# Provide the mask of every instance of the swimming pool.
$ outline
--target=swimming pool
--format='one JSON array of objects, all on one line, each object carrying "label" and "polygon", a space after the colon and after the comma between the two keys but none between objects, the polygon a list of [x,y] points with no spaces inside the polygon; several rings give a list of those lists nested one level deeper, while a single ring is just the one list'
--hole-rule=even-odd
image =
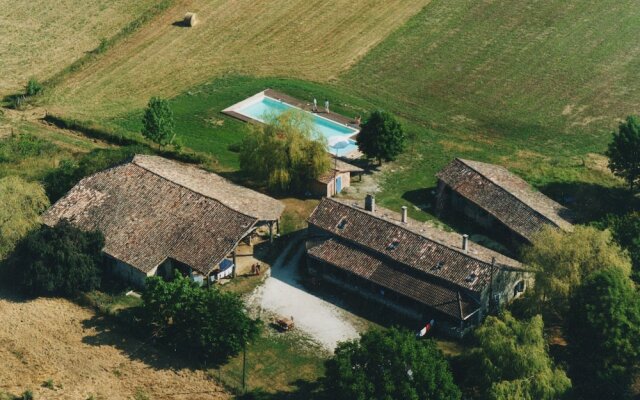
[{"label": "swimming pool", "polygon": [[[302,111],[311,115],[313,119],[314,130],[326,138],[329,153],[339,156],[345,156],[357,150],[356,142],[352,137],[359,132],[358,130],[328,119],[316,114]],[[272,115],[278,115],[291,109],[300,110],[299,108],[279,100],[266,96],[263,92],[251,97],[224,110],[225,111],[231,111],[260,122],[265,122],[265,118]]]}]

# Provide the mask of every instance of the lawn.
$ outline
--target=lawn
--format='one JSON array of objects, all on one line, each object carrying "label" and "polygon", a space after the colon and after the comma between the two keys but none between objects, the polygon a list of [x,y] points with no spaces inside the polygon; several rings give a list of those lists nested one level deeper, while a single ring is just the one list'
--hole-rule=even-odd
[{"label": "lawn", "polygon": [[[271,392],[280,391],[290,391],[296,387],[299,381],[313,382],[324,374],[324,359],[321,355],[327,356],[324,351],[295,333],[281,333],[269,328],[256,340],[247,347],[247,367],[246,384],[248,391],[260,388]],[[243,356],[241,353],[219,369],[209,370],[209,375],[228,388],[239,392],[242,388],[242,370]]]}]

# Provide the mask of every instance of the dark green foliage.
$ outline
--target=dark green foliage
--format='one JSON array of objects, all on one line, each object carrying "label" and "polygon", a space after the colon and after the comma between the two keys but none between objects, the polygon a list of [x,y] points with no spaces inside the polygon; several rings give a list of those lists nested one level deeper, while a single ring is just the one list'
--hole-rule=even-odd
[{"label": "dark green foliage", "polygon": [[216,286],[206,289],[200,288],[188,278],[178,275],[174,281],[168,283],[158,277],[147,278],[146,289],[142,296],[143,302],[142,314],[145,322],[150,328],[155,336],[181,352],[200,360],[217,363],[222,363],[241,351],[245,343],[255,338],[259,332],[259,321],[252,320],[246,315],[242,301],[236,294],[220,291]]},{"label": "dark green foliage", "polygon": [[173,114],[170,108],[167,100],[156,97],[152,97],[149,101],[142,120],[143,126],[141,131],[143,136],[162,147],[171,143],[174,138],[174,121]]},{"label": "dark green foliage", "polygon": [[636,116],[628,116],[625,121],[619,124],[618,133],[614,132],[612,141],[609,145],[606,154],[609,158],[609,169],[616,175],[625,179],[630,188],[633,189],[637,183],[640,176],[640,119]]},{"label": "dark green foliage", "polygon": [[405,144],[405,136],[402,128],[399,122],[390,114],[384,111],[377,110],[371,113],[361,126],[361,130],[357,137],[358,148],[369,158],[377,159],[379,163],[386,161],[393,161],[404,150]]},{"label": "dark green foliage", "polygon": [[17,135],[12,135],[0,141],[0,163],[13,163],[29,157],[45,156],[54,153],[56,149],[56,146],[50,142],[29,134],[21,134]]},{"label": "dark green foliage", "polygon": [[130,146],[114,149],[96,149],[85,155],[79,161],[67,160],[63,160],[56,169],[47,174],[43,180],[47,195],[52,203],[56,201],[60,198],[83,178],[97,172],[114,166],[130,160],[136,154],[141,154],[149,153],[149,149],[141,146]]},{"label": "dark green foliage", "polygon": [[603,225],[612,231],[614,239],[623,249],[627,250],[632,261],[633,268],[631,277],[635,282],[640,283],[640,212],[633,212],[623,216],[608,216]]},{"label": "dark green foliage", "polygon": [[640,296],[631,280],[617,268],[608,268],[590,275],[576,292],[571,301],[571,312],[567,321],[567,333],[572,356],[571,370],[580,398],[599,399],[622,399],[628,397],[634,369],[640,361]]},{"label": "dark green foliage", "polygon": [[357,340],[339,344],[333,357],[326,362],[326,377],[324,384],[327,398],[337,400],[398,399],[408,400],[429,399],[433,400],[442,399],[459,399],[462,394],[454,382],[447,362],[433,340],[419,340],[410,332],[392,328],[386,331],[374,330],[364,334]]},{"label": "dark green foliage", "polygon": [[467,385],[479,388],[484,399],[501,400],[514,399],[537,400],[550,400],[563,398],[571,387],[571,383],[564,372],[555,366],[547,352],[546,342],[543,333],[543,322],[539,314],[528,321],[518,321],[507,312],[499,318],[490,316],[475,332],[476,346],[467,357],[470,367],[466,373]]},{"label": "dark green foliage", "polygon": [[35,96],[39,94],[43,91],[43,85],[34,78],[30,78],[25,88],[25,95],[28,96]]},{"label": "dark green foliage", "polygon": [[44,226],[26,236],[17,246],[10,260],[12,275],[15,280],[24,291],[32,295],[56,295],[71,296],[80,291],[89,291],[99,287],[101,280],[102,249],[104,245],[104,238],[100,232],[84,232],[63,221],[55,227]]}]

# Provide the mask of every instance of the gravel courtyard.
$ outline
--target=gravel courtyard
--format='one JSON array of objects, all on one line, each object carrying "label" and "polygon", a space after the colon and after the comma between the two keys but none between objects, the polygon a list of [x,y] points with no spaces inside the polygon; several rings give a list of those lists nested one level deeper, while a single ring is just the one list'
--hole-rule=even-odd
[{"label": "gravel courtyard", "polygon": [[304,244],[300,241],[293,240],[285,249],[272,266],[264,283],[251,294],[248,301],[251,308],[259,308],[268,314],[272,314],[294,319],[296,329],[302,332],[321,345],[328,351],[333,352],[338,342],[358,338],[359,334],[365,324],[360,318],[327,300],[309,292],[300,282],[299,268],[304,262]]}]

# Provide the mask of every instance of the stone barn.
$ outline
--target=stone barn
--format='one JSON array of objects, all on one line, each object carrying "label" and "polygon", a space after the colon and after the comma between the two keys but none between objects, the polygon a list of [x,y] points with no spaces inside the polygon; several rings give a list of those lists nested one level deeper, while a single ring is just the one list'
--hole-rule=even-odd
[{"label": "stone barn", "polygon": [[145,277],[157,275],[169,277],[177,270],[200,283],[208,284],[223,276],[234,275],[236,266],[236,248],[241,241],[251,244],[252,237],[260,231],[273,235],[278,228],[280,216],[285,206],[278,201],[255,191],[236,185],[217,175],[197,168],[154,156],[137,155],[128,163],[105,170],[83,179],[43,215],[43,223],[52,226],[64,219],[83,230],[100,230],[105,238],[104,254],[112,263],[114,273],[138,287],[144,286]]},{"label": "stone barn", "polygon": [[456,158],[437,174],[438,182],[436,198],[436,209],[439,214],[451,212],[461,214],[474,221],[492,236],[513,248],[530,243],[532,236],[546,225],[550,225],[566,231],[572,230],[572,212],[533,188],[525,181],[501,166]]},{"label": "stone barn", "polygon": [[481,322],[488,312],[509,302],[523,293],[531,277],[519,262],[470,241],[466,236],[444,231],[409,219],[405,207],[400,214],[376,206],[374,197],[368,196],[364,207],[354,201],[323,198],[308,220],[307,261],[309,272],[315,281],[349,291],[370,301],[373,307],[381,306],[420,323],[434,319],[444,332],[461,337],[471,328]]}]

